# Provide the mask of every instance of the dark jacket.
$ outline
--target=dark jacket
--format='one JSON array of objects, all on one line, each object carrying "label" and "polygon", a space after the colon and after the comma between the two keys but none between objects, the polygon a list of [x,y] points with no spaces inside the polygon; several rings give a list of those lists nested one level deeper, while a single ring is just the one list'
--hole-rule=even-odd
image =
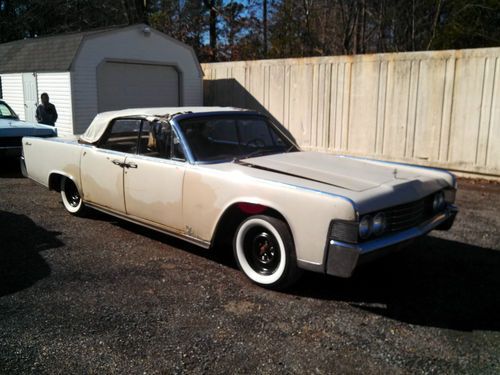
[{"label": "dark jacket", "polygon": [[36,118],[38,122],[43,124],[50,125],[54,126],[58,116],[55,106],[51,103],[49,103],[45,106],[42,104],[39,105],[36,110]]}]

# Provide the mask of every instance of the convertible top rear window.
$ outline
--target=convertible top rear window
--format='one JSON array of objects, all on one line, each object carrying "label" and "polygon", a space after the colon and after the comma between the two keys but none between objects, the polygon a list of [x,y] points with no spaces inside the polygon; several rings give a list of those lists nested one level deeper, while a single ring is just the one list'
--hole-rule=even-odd
[{"label": "convertible top rear window", "polygon": [[265,118],[260,116],[244,116],[224,115],[222,116],[211,116],[180,120],[180,127],[196,161],[201,162],[214,162],[241,159],[249,157],[280,153],[291,151],[297,151],[296,147],[287,137]]}]

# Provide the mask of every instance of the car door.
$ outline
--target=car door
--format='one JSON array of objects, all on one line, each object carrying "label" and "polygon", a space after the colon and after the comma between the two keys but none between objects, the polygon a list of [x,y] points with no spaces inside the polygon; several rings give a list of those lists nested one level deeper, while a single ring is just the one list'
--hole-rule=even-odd
[{"label": "car door", "polygon": [[151,123],[145,120],[143,123],[138,154],[126,156],[126,167],[124,171],[124,187],[126,210],[128,215],[145,220],[177,232],[184,230],[182,211],[182,190],[186,164],[180,144],[169,123],[156,121]]},{"label": "car door", "polygon": [[96,147],[86,148],[83,152],[81,160],[81,174],[82,188],[85,201],[103,208],[109,209],[115,212],[125,214],[125,205],[123,184],[125,160],[128,154],[137,152],[138,137],[140,131],[141,119],[117,119],[112,123],[103,136],[103,138]]}]

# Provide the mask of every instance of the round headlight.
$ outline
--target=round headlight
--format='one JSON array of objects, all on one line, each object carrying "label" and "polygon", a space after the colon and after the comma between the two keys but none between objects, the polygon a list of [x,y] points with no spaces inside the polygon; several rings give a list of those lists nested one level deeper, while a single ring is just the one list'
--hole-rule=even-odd
[{"label": "round headlight", "polygon": [[441,193],[440,198],[440,202],[439,204],[440,210],[444,209],[446,205],[445,196],[444,198],[444,193]]},{"label": "round headlight", "polygon": [[359,224],[359,235],[361,239],[365,239],[369,237],[372,233],[372,226],[373,224],[372,219],[370,215],[365,215],[361,220]]},{"label": "round headlight", "polygon": [[434,197],[433,203],[433,207],[434,213],[443,209],[445,205],[444,193],[441,190],[440,192],[436,193]]},{"label": "round headlight", "polygon": [[379,235],[383,233],[385,231],[386,227],[386,217],[384,213],[383,212],[379,212],[374,216],[373,221],[373,232],[375,235]]}]

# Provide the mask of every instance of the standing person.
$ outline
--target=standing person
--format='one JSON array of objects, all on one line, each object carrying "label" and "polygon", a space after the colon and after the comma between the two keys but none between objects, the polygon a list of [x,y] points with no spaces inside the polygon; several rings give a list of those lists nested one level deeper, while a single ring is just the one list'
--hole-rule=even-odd
[{"label": "standing person", "polygon": [[55,123],[58,117],[58,115],[55,106],[49,102],[49,97],[47,93],[41,93],[41,100],[42,104],[39,105],[36,110],[36,118],[38,122],[43,124],[55,126]]}]

